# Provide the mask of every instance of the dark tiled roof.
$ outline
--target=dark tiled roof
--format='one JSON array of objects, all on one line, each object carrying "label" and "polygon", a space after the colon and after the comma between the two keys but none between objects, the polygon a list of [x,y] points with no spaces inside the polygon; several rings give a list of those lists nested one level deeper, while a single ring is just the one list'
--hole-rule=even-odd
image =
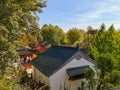
[{"label": "dark tiled roof", "polygon": [[57,46],[53,46],[50,48],[46,50],[48,51],[45,51],[45,52],[41,54],[31,62],[34,67],[35,67],[44,74],[49,77],[50,75],[54,73],[54,71],[55,71],[59,68],[72,56],[78,51],[79,51],[79,49],[71,47]]},{"label": "dark tiled roof", "polygon": [[18,51],[17,49],[18,55],[27,55],[35,53],[36,51],[29,49],[28,49],[24,47],[20,47]]},{"label": "dark tiled roof", "polygon": [[67,69],[67,72],[70,77],[79,76],[84,74],[86,69],[91,67],[87,66],[89,65],[85,66],[84,66],[72,68]]},{"label": "dark tiled roof", "polygon": [[90,51],[87,49],[81,48],[83,49],[79,49],[84,53],[88,53]]}]

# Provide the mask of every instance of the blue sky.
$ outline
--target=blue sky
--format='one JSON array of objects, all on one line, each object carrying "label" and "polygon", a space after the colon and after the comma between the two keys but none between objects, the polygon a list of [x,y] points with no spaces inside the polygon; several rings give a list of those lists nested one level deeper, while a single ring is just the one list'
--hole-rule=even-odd
[{"label": "blue sky", "polygon": [[116,29],[120,28],[120,0],[48,0],[47,3],[47,7],[43,9],[43,13],[39,15],[40,19],[39,23],[40,25],[41,26],[45,24],[51,24],[60,26],[64,31],[65,32],[69,30],[69,29],[74,27],[82,29],[85,29],[85,31],[88,26],[93,26],[93,28],[99,28],[99,26],[103,23],[105,23],[108,28],[111,24],[115,24],[114,25]]}]

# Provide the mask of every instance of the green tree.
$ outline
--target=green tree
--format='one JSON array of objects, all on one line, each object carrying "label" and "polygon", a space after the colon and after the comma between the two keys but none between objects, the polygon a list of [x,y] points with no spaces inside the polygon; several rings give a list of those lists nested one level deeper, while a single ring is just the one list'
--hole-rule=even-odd
[{"label": "green tree", "polygon": [[54,26],[50,24],[48,25],[47,24],[43,25],[43,27],[41,29],[41,33],[43,37],[43,40],[50,44],[60,44],[62,41],[64,37],[64,35],[63,31],[60,27],[56,26]]},{"label": "green tree", "polygon": [[[118,85],[120,85],[120,65],[119,67],[120,58],[119,53],[120,55],[120,38],[119,38],[120,36],[118,32],[114,30],[116,29],[114,27],[112,24],[110,28],[106,32],[104,28],[101,28],[99,32],[96,35],[94,41],[91,46],[91,50],[92,54],[95,59],[96,65],[97,68],[99,73],[98,75],[98,79],[97,86],[96,90],[101,90],[101,89],[103,90],[107,88],[114,87]],[[115,77],[111,78],[111,76],[112,76],[115,75]]]},{"label": "green tree", "polygon": [[104,23],[100,26],[100,31],[105,31],[106,27]]},{"label": "green tree", "polygon": [[80,35],[78,40],[74,42],[74,45],[80,45],[80,47],[83,47],[83,42],[85,38],[85,34],[84,30],[80,29],[79,28],[79,33]]},{"label": "green tree", "polygon": [[[3,81],[7,82],[6,88],[10,86],[14,86],[12,82],[18,78],[16,75],[17,75],[14,70],[15,67],[14,67],[13,63],[17,62],[18,58],[18,56],[16,50],[17,50],[19,45],[20,39],[22,39],[22,34],[26,34],[26,32],[29,33],[35,37],[36,34],[33,34],[37,32],[39,28],[37,22],[37,17],[36,13],[40,13],[43,11],[40,9],[46,6],[44,2],[40,0],[0,0],[0,45],[1,43],[0,48],[0,84]],[[10,88],[6,90],[11,90]],[[10,79],[6,79],[9,78],[10,76]],[[10,83],[7,83],[8,81]],[[1,87],[0,89],[2,89]]]},{"label": "green tree", "polygon": [[95,77],[95,73],[92,69],[88,68],[89,69],[86,69],[85,73],[85,77],[87,81],[88,85],[86,88],[87,88],[88,86],[89,90],[94,90],[95,86],[95,82],[94,77]]},{"label": "green tree", "polygon": [[62,43],[62,42],[64,38],[64,33],[62,29],[60,27],[56,26],[54,27],[55,29],[55,34],[54,39],[54,43],[58,44]]},{"label": "green tree", "polygon": [[77,40],[78,42],[80,38],[80,33],[79,29],[75,28],[70,29],[67,33],[66,33],[68,41],[70,44],[74,44]]},{"label": "green tree", "polygon": [[94,30],[92,26],[88,26],[87,29],[88,30]]}]

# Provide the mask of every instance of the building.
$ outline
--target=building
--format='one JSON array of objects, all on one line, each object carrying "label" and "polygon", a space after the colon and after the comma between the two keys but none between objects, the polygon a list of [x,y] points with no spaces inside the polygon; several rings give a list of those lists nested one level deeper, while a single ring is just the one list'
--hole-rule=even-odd
[{"label": "building", "polygon": [[83,80],[85,80],[84,77],[84,73],[87,68],[91,68],[94,72],[94,62],[91,58],[87,56],[77,48],[73,47],[57,46],[52,46],[52,47],[48,49],[43,53],[41,54],[30,63],[33,65],[33,77],[37,82],[38,83],[44,83],[44,84],[49,86],[50,88],[50,90],[79,90],[81,83],[79,83]]},{"label": "building", "polygon": [[17,50],[18,54],[20,57],[20,62],[25,68],[29,68],[32,67],[32,64],[29,62],[35,58],[35,55],[36,51],[26,48],[22,46],[21,47],[20,45],[19,50]]},{"label": "building", "polygon": [[43,41],[38,41],[37,44],[30,44],[28,45],[32,48],[30,49],[37,51],[39,54],[40,50],[42,52],[46,51],[46,47]]},{"label": "building", "polygon": [[95,29],[91,30],[88,30],[87,33],[93,35],[97,33],[97,30]]}]

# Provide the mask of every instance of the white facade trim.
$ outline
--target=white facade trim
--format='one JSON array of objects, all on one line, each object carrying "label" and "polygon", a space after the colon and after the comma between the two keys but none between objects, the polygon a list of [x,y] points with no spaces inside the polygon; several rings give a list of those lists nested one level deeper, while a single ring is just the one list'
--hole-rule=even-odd
[{"label": "white facade trim", "polygon": [[67,64],[55,73],[49,77],[51,90],[64,90],[64,87],[69,88],[69,90],[78,90],[79,85],[80,87],[80,81],[82,80],[78,80],[72,81],[68,80],[69,78],[66,72],[67,69],[69,68],[78,67],[82,66],[89,65],[92,70],[95,71],[94,66],[94,64],[88,61],[83,58],[79,59],[81,60],[74,59],[72,60]]}]

